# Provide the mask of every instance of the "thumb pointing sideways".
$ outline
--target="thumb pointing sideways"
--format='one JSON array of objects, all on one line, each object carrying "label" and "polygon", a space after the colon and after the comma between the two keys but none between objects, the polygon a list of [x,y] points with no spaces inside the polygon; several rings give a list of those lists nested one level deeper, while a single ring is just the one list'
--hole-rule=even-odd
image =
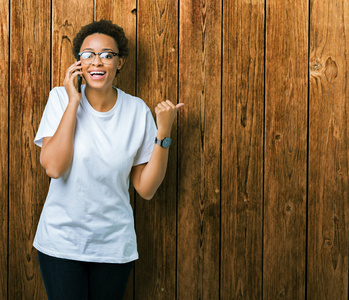
[{"label": "thumb pointing sideways", "polygon": [[178,103],[176,106],[176,110],[178,111],[180,107],[184,106],[186,104],[182,103]]}]

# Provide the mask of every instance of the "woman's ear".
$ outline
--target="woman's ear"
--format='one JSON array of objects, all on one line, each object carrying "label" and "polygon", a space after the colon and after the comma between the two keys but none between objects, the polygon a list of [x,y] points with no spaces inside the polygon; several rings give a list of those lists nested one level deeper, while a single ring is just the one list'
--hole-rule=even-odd
[{"label": "woman's ear", "polygon": [[115,76],[116,78],[117,76],[120,72],[123,67],[126,60],[124,57],[119,57],[118,65],[117,68]]},{"label": "woman's ear", "polygon": [[124,57],[119,57],[119,59],[117,69],[120,71],[123,67],[126,60]]}]

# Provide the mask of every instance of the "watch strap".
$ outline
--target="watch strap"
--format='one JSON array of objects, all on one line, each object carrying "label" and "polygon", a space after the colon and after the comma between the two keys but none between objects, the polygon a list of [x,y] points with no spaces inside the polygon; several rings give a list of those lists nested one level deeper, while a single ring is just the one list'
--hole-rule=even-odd
[{"label": "watch strap", "polygon": [[164,148],[168,148],[171,144],[171,140],[172,142],[171,138],[167,137],[165,137],[165,138],[161,140],[156,137],[155,138],[155,144],[156,144]]}]

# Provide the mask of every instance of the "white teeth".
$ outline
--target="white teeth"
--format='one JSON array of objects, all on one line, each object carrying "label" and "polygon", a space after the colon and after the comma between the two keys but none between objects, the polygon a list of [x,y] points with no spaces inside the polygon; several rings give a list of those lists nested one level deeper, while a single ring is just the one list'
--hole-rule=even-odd
[{"label": "white teeth", "polygon": [[93,71],[89,73],[92,75],[104,75],[105,73],[106,72]]}]

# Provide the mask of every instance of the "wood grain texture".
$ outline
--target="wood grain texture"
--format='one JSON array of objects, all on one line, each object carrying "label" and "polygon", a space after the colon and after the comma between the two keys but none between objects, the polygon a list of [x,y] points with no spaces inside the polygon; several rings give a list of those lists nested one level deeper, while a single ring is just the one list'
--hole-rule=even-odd
[{"label": "wood grain texture", "polygon": [[223,2],[223,56],[222,115],[223,119],[222,136],[222,196],[221,279],[221,299],[262,299],[262,252],[263,234],[262,230],[263,192],[263,124],[264,82],[264,0],[242,1],[234,1],[228,0]]},{"label": "wood grain texture", "polygon": [[75,59],[72,54],[72,41],[81,26],[102,18],[110,19],[123,27],[129,40],[130,55],[116,83],[120,89],[144,99],[154,113],[155,104],[166,99],[185,103],[173,128],[168,170],[164,183],[153,200],[146,201],[138,197],[134,204],[139,257],[130,280],[124,300],[226,299],[348,299],[349,213],[349,176],[348,56],[349,2],[345,0],[238,0],[179,0],[87,0],[10,0],[0,2],[0,42],[1,58],[0,102],[0,299],[47,299],[32,243],[41,211],[47,194],[48,178],[39,162],[40,150],[33,142],[51,87],[61,85],[67,68]]},{"label": "wood grain texture", "polygon": [[39,217],[46,194],[48,179],[39,162],[40,151],[33,142],[41,117],[50,87],[50,54],[50,3],[46,1],[26,1],[19,0],[11,2],[11,48],[10,65],[11,69],[10,78],[10,123],[9,166],[10,170],[9,179],[10,190],[9,195],[9,286],[8,299],[45,299],[45,292],[37,260],[37,253],[32,245]]},{"label": "wood grain texture", "polygon": [[[169,299],[175,299],[176,265],[176,182],[177,162],[176,148],[177,138],[176,126],[174,124],[171,135],[172,139],[167,174],[164,181],[153,199],[149,201],[137,198],[136,203],[136,229],[138,241],[140,259],[136,262],[135,271],[135,299]],[[175,103],[177,99],[177,65],[178,36],[177,32],[178,12],[177,1],[156,0],[138,0],[137,71],[137,95],[146,101],[153,113],[157,103],[168,99]]]},{"label": "wood grain texture", "polygon": [[178,294],[178,299],[218,299],[219,295],[220,225],[220,168],[221,86],[221,1],[213,0],[204,1],[198,0],[193,1],[185,0],[180,2],[180,7],[179,100],[186,104],[179,115],[180,125],[178,150],[179,148],[178,227],[178,256],[177,260],[178,278],[177,282]]},{"label": "wood grain texture", "polygon": [[305,299],[306,221],[307,156],[307,97],[308,53],[308,1],[272,0],[267,2],[266,31],[266,92],[265,115],[265,150],[264,219],[263,294],[264,299]]},{"label": "wood grain texture", "polygon": [[[129,40],[129,55],[125,64],[115,83],[117,87],[129,94],[135,95],[136,89],[136,25],[137,11],[136,9],[137,5],[136,0],[131,1],[129,0],[112,0],[114,1],[106,0],[96,0],[95,5],[95,20],[105,19],[109,20],[123,28],[126,36]],[[134,293],[134,270],[132,270],[124,296],[124,300],[129,300],[133,299]],[[130,198],[132,207],[134,208],[134,190],[131,184],[130,191]]]},{"label": "wood grain texture", "polygon": [[309,165],[309,213],[308,276],[308,299],[348,299],[348,270],[349,228],[349,187],[348,170],[349,139],[348,126],[349,122],[348,101],[349,96],[348,51],[349,39],[347,35],[349,28],[349,4],[347,0],[325,2],[311,1],[310,36],[310,94]]},{"label": "wood grain texture", "polygon": [[63,82],[67,68],[74,63],[75,59],[72,52],[73,39],[82,26],[86,25],[93,21],[94,4],[93,0],[84,1],[83,4],[81,2],[74,0],[68,0],[64,1],[58,0],[52,0],[52,87],[63,86]]},{"label": "wood grain texture", "polygon": [[8,200],[9,202],[8,193],[9,184],[8,177],[8,132],[9,128],[8,124],[9,120],[8,118],[9,106],[8,98],[9,94],[9,80],[8,76],[9,66],[8,60],[9,54],[9,37],[10,33],[9,18],[9,5],[8,1],[0,1],[0,20],[2,20],[0,26],[0,77],[0,159],[0,239],[0,299],[7,299],[8,267]]}]

